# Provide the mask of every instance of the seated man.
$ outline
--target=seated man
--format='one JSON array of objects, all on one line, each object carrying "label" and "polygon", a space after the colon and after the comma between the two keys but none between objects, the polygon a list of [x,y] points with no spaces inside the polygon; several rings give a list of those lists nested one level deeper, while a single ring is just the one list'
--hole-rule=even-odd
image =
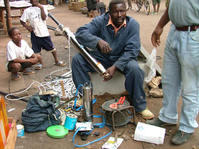
[{"label": "seated man", "polygon": [[[76,33],[76,38],[80,44],[89,48],[93,50],[89,53],[96,59],[107,69],[106,73],[110,74],[104,77],[104,80],[107,81],[113,77],[116,70],[121,71],[125,76],[125,87],[129,94],[130,95],[131,103],[135,108],[136,112],[140,113],[144,119],[151,119],[155,116],[146,108],[146,103],[145,94],[143,89],[143,85],[144,73],[138,66],[137,57],[140,51],[140,46],[139,24],[132,18],[126,15],[126,11],[127,11],[125,2],[122,0],[112,0],[109,5],[109,12],[95,18],[89,23],[78,29]],[[95,71],[87,61],[83,57],[81,54],[78,54],[73,57],[72,62],[72,77],[77,88],[81,84],[89,83],[90,81],[88,72],[93,72]]]},{"label": "seated man", "polygon": [[20,32],[19,29],[15,28],[11,28],[8,32],[9,36],[12,40],[9,41],[7,45],[7,57],[8,63],[7,68],[8,66],[8,71],[11,72],[12,76],[11,76],[13,80],[17,80],[21,78],[21,76],[19,73],[19,72],[23,72],[23,74],[31,74],[35,72],[31,70],[33,69],[30,69],[32,65],[39,63],[35,69],[41,69],[42,64],[42,60],[40,55],[38,54],[34,54],[33,50],[29,47],[25,40],[22,40],[22,37]]}]

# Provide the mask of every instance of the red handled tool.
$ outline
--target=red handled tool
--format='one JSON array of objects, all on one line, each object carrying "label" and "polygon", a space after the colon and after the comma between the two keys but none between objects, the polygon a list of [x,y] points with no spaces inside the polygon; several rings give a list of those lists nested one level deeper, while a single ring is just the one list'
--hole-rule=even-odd
[{"label": "red handled tool", "polygon": [[125,96],[122,97],[121,96],[117,103],[110,104],[110,106],[109,107],[113,109],[117,109],[118,107],[118,105],[122,105],[123,104],[125,100]]},{"label": "red handled tool", "polygon": [[116,103],[122,105],[123,104],[125,100],[125,96],[121,97],[120,97],[119,101]]}]

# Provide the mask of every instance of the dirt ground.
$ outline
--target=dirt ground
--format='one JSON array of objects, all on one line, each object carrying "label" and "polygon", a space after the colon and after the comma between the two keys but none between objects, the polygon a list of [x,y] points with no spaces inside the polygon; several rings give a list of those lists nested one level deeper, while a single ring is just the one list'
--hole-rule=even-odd
[{"label": "dirt ground", "polygon": [[[0,91],[5,93],[9,93],[21,90],[28,87],[33,80],[43,82],[45,78],[49,73],[53,71],[61,68],[54,65],[53,57],[48,53],[44,51],[42,52],[42,56],[44,60],[44,68],[32,75],[25,76],[20,80],[15,82],[10,80],[10,74],[6,71],[5,67],[6,61],[6,46],[9,40],[8,36],[4,35],[0,35],[0,73],[0,79],[1,77],[0,86]],[[170,145],[170,141],[172,134],[176,131],[176,127],[168,127],[164,143],[163,145],[156,145],[148,143],[134,141],[133,137],[135,126],[129,123],[126,127],[117,128],[116,130],[111,136],[119,133],[125,131],[125,132],[122,136],[124,139],[123,143],[120,145],[119,149],[131,148],[140,149],[199,149],[199,130],[197,127],[196,131],[189,142],[183,145],[179,146]],[[25,136],[21,138],[17,138],[16,149],[52,149],[56,148],[63,149],[70,149],[75,148],[72,142],[72,137],[74,132],[70,132],[67,136],[62,139],[53,139],[47,136],[46,132],[39,132],[35,133],[25,133]],[[143,9],[138,13],[134,10],[129,10],[128,15],[136,19],[140,24],[140,32],[142,44],[146,50],[150,53],[153,48],[150,38],[152,32],[165,9],[165,0],[162,0],[161,5],[160,11],[158,15],[146,15]],[[93,18],[88,18],[87,16],[80,13],[69,10],[67,6],[64,3],[62,6],[58,6],[54,9],[50,11],[55,17],[58,20],[65,26],[70,28],[71,31],[75,32],[78,27],[90,21]],[[62,60],[67,62],[68,71],[71,57],[69,52],[70,51],[64,48],[67,44],[65,37],[59,36],[55,36],[53,31],[50,31],[51,36],[58,53],[58,57]],[[14,108],[14,111],[8,113],[9,116],[15,118],[17,121],[17,123],[21,123],[21,114],[22,110],[26,107],[26,103],[22,101],[11,101],[6,101],[7,105],[7,110]],[[161,98],[154,98],[148,97],[147,101],[149,109],[157,116],[160,109],[162,100]],[[169,25],[167,25],[161,38],[161,45],[158,49],[157,55],[161,57],[156,62],[162,67],[163,54],[166,37],[169,29]],[[114,97],[118,97],[121,95],[114,95],[106,94],[102,96],[96,96],[97,102],[94,106],[94,113],[98,114],[100,105],[105,101]],[[29,42],[30,46],[30,40],[28,32],[19,24],[19,20],[14,20],[13,26],[19,27],[22,33],[24,39]],[[100,149],[103,144],[107,141],[107,138],[102,140],[91,145],[85,147],[85,148]],[[76,143],[80,144],[84,144],[90,141],[99,138],[91,134],[86,141],[81,141],[78,135],[76,138]],[[100,128],[94,130],[100,132],[100,136],[102,136],[109,132],[108,128]],[[47,24],[52,26],[57,27],[55,23],[50,19],[48,19]],[[32,94],[36,90],[32,90],[26,94]],[[140,121],[145,121],[138,117]],[[107,5],[108,1],[104,0]]]}]

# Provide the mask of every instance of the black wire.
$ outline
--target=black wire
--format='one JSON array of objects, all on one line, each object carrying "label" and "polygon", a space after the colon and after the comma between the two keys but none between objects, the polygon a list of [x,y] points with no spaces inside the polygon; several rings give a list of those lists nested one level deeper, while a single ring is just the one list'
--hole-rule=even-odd
[{"label": "black wire", "polygon": [[[1,91],[0,90],[0,95],[1,93],[4,97],[5,96],[9,94]],[[14,95],[10,95],[11,98],[20,98]],[[26,99],[20,99],[21,101],[28,102],[28,100]]]}]

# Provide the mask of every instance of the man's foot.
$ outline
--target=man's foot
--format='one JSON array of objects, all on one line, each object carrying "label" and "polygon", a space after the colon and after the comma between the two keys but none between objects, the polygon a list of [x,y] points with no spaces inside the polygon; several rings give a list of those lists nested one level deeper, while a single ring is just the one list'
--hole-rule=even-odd
[{"label": "man's foot", "polygon": [[133,10],[132,7],[129,7],[128,10]]},{"label": "man's foot", "polygon": [[67,45],[63,48],[68,49],[69,49],[69,46]]},{"label": "man's foot", "polygon": [[193,133],[189,133],[183,132],[179,130],[178,130],[173,137],[172,136],[171,143],[172,143],[176,145],[180,145],[187,142],[190,138]]},{"label": "man's foot", "polygon": [[11,79],[15,81],[18,80],[22,79],[21,78],[21,75],[18,73],[11,73]]},{"label": "man's foot", "polygon": [[29,68],[25,68],[23,72],[23,75],[27,75],[34,74],[35,73],[30,66]]},{"label": "man's foot", "polygon": [[146,123],[152,125],[160,127],[167,126],[177,125],[175,124],[167,123],[162,121],[158,118],[151,120],[147,120]]},{"label": "man's foot", "polygon": [[67,64],[66,63],[62,61],[57,61],[59,62],[55,63],[56,66],[60,66],[63,67]]},{"label": "man's foot", "polygon": [[154,118],[154,114],[148,109],[146,109],[144,110],[138,113],[140,113],[144,119],[150,119]]},{"label": "man's foot", "polygon": [[157,12],[152,12],[152,15],[157,15],[159,13]]},{"label": "man's foot", "polygon": [[35,68],[33,69],[37,70],[41,70],[42,68],[42,64],[36,64],[32,66]]}]

